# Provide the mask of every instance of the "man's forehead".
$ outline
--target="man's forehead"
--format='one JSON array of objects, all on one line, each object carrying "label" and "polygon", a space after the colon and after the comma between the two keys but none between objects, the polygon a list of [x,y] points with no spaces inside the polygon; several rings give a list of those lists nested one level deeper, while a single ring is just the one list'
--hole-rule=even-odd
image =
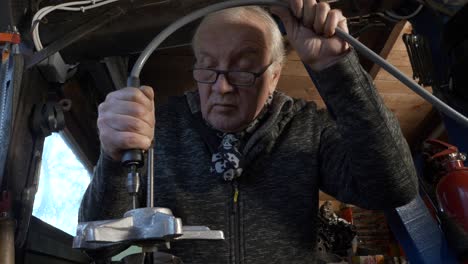
[{"label": "man's forehead", "polygon": [[[247,55],[257,55],[263,52],[267,49],[268,37],[265,31],[262,27],[251,22],[239,22],[233,23],[230,21],[224,21],[219,23],[215,23],[212,21],[207,21],[207,24],[203,25],[202,26],[198,33],[199,34],[196,45],[199,55],[203,55],[215,53],[218,50],[230,50],[233,52]],[[220,45],[213,47],[214,43],[219,44]]]},{"label": "man's forehead", "polygon": [[230,48],[229,46],[219,47],[213,48],[213,46],[200,44],[199,47],[197,54],[198,56],[205,57],[214,56],[212,55],[218,52],[216,51],[223,51],[221,50],[229,51],[232,53],[238,53],[247,56],[257,56],[261,53],[265,51],[266,47],[266,46],[256,42],[244,41],[246,42],[242,42],[242,45],[232,45]]},{"label": "man's forehead", "polygon": [[236,46],[232,46],[234,47],[229,47],[214,49],[205,48],[201,47],[199,51],[196,55],[196,58],[199,63],[205,63],[209,64],[214,63],[216,64],[224,61],[230,64],[235,64],[239,63],[244,64],[250,64],[258,62],[263,60],[263,58],[266,54],[265,50],[263,50],[257,47],[246,46],[245,48],[240,48]]},{"label": "man's forehead", "polygon": [[243,9],[243,11],[237,12],[229,12],[229,10],[223,10],[209,15],[203,19],[202,24],[207,24],[214,23],[218,25],[227,24],[243,24],[247,25],[250,24],[257,25],[265,22],[260,15],[254,12]]},{"label": "man's forehead", "polygon": [[244,20],[238,19],[234,20],[221,17],[217,17],[204,21],[200,26],[199,33],[208,33],[211,31],[218,31],[219,34],[228,29],[231,30],[236,29],[241,32],[249,33],[253,34],[260,35],[266,34],[266,28],[264,24],[256,19],[248,19]]}]

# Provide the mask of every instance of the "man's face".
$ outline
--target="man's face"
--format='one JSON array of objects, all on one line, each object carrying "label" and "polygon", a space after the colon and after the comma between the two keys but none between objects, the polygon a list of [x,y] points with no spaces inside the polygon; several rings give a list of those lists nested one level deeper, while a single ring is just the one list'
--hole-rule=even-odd
[{"label": "man's face", "polygon": [[[262,27],[250,22],[242,23],[223,22],[220,18],[215,22],[211,21],[200,27],[197,43],[196,57],[197,61],[195,67],[222,70],[235,70],[255,72],[259,72],[272,62],[268,36]],[[217,81],[213,84],[198,83],[202,116],[215,128],[225,132],[235,132],[243,130],[259,113],[263,107],[270,93],[274,92],[280,73],[280,67],[274,63],[262,76],[258,77],[252,86],[234,86],[228,83],[224,75],[219,75]]]}]

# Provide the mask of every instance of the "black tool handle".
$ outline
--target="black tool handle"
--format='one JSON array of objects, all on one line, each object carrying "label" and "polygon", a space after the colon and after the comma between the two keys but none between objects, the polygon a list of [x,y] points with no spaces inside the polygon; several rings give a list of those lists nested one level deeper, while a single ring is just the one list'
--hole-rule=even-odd
[{"label": "black tool handle", "polygon": [[[124,152],[122,157],[121,162],[123,166],[129,168],[130,166],[134,165],[139,168],[143,166],[143,151],[139,149],[132,149]],[[139,78],[132,77],[130,76],[127,80],[127,87],[132,87],[139,88],[140,86],[140,82]]]},{"label": "black tool handle", "polygon": [[[121,160],[122,165],[127,168],[128,172],[127,177],[127,189],[128,193],[132,196],[133,209],[136,209],[137,205],[137,195],[139,191],[140,183],[140,177],[138,169],[144,165],[144,159],[143,150],[139,149],[132,149],[124,151]],[[140,88],[140,83],[139,78],[130,77],[127,81],[127,87],[133,87]]]},{"label": "black tool handle", "polygon": [[144,162],[143,161],[144,157],[143,155],[143,151],[139,149],[129,149],[131,150],[126,150],[123,154],[121,160],[122,165],[127,168],[131,167],[133,165],[137,167],[138,168],[142,167]]}]

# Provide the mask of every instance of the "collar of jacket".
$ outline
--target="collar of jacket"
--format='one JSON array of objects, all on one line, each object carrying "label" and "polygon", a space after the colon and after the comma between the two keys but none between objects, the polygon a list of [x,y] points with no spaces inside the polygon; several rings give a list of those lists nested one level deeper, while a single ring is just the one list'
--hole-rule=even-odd
[{"label": "collar of jacket", "polygon": [[[269,152],[273,147],[276,140],[285,126],[294,116],[298,112],[307,104],[302,100],[295,100],[281,92],[275,92],[269,111],[268,115],[265,120],[252,134],[242,151],[247,163],[249,163],[258,156],[261,152]],[[194,115],[200,114],[200,98],[197,90],[185,92],[185,96],[191,112]]]}]

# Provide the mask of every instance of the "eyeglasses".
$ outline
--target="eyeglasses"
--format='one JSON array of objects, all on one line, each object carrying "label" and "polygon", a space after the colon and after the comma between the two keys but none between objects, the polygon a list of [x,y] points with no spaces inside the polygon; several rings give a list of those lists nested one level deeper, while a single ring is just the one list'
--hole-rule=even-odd
[{"label": "eyeglasses", "polygon": [[220,74],[223,74],[230,85],[237,86],[251,86],[255,83],[256,79],[263,75],[266,71],[273,63],[273,62],[263,68],[260,72],[238,71],[228,71],[212,69],[200,68],[193,68],[193,76],[196,81],[200,83],[209,84],[214,84],[217,80]]}]

